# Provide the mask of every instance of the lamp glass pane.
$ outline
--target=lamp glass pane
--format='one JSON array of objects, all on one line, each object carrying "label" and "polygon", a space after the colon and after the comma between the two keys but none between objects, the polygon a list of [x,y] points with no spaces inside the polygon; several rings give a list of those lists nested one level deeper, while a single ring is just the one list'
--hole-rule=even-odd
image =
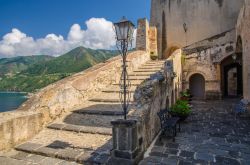
[{"label": "lamp glass pane", "polygon": [[119,24],[115,23],[117,24],[114,24],[116,33],[117,40],[121,40],[121,34]]},{"label": "lamp glass pane", "polygon": [[134,26],[130,21],[129,26],[128,39],[128,40],[132,40],[133,39],[134,27]]},{"label": "lamp glass pane", "polygon": [[122,39],[127,39],[128,31],[128,27],[127,22],[122,22],[121,25],[121,30],[122,34],[121,35]]}]

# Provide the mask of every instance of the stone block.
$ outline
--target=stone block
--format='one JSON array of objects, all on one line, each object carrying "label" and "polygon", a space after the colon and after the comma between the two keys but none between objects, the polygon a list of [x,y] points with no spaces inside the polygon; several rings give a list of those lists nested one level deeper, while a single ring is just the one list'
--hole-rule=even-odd
[{"label": "stone block", "polygon": [[51,157],[56,157],[56,155],[60,150],[59,149],[55,149],[47,147],[42,147],[38,149],[37,148],[36,153],[46,156]]},{"label": "stone block", "polygon": [[63,124],[54,123],[50,125],[47,127],[51,129],[61,130],[67,125]]},{"label": "stone block", "polygon": [[27,165],[27,162],[19,160],[9,158],[5,157],[1,157],[0,155],[0,161],[1,165]]},{"label": "stone block", "polygon": [[56,154],[57,156],[55,157],[62,159],[72,161],[76,161],[79,155],[80,156],[81,154],[82,153],[76,150],[70,149],[65,149],[60,151]]},{"label": "stone block", "polygon": [[16,147],[16,149],[20,151],[24,151],[27,152],[32,153],[39,148],[43,146],[40,144],[27,142],[27,143],[22,144]]},{"label": "stone block", "polygon": [[27,160],[26,159],[29,155],[29,153],[23,152],[18,152],[18,153],[12,156],[11,157],[15,159],[23,160]]},{"label": "stone block", "polygon": [[77,162],[81,163],[82,164],[87,163],[85,164],[93,162],[96,156],[97,158],[98,154],[94,154],[96,153],[86,151],[86,152],[81,153],[77,158]]},{"label": "stone block", "polygon": [[32,154],[27,157],[26,158],[27,161],[34,163],[39,163],[47,157],[45,157],[40,155],[36,155]]},{"label": "stone block", "polygon": [[76,132],[80,132],[81,128],[81,127],[73,125],[71,125],[67,124],[63,129],[63,130]]},{"label": "stone block", "polygon": [[64,161],[59,159],[53,158],[48,157],[46,158],[39,163],[41,165],[52,165],[57,164],[61,162],[62,162]]}]

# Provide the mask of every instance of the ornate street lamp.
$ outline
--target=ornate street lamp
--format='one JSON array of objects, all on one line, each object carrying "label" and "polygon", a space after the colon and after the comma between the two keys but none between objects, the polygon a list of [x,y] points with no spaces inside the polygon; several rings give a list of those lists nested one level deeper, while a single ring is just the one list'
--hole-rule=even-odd
[{"label": "ornate street lamp", "polygon": [[124,114],[124,118],[126,121],[127,116],[127,112],[131,96],[131,94],[129,90],[129,88],[131,85],[128,78],[127,68],[127,64],[126,58],[127,60],[127,54],[129,47],[132,47],[132,43],[134,30],[135,28],[134,24],[130,21],[128,21],[124,16],[119,23],[114,23],[114,24],[116,35],[116,43],[118,50],[119,50],[122,57],[122,72],[119,85],[120,85],[120,89],[119,96],[120,94],[120,99],[122,106]]}]

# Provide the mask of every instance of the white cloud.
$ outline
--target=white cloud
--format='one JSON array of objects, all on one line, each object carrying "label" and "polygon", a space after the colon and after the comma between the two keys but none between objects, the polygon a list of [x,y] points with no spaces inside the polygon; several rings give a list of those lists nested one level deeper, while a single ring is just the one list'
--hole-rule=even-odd
[{"label": "white cloud", "polygon": [[85,22],[87,27],[85,31],[79,24],[73,24],[70,29],[66,40],[62,35],[49,34],[42,38],[36,39],[36,40],[17,29],[13,28],[11,32],[4,35],[0,43],[0,57],[11,57],[23,55],[35,55],[40,54],[57,56],[62,54],[78,46],[83,46],[88,48],[97,49],[113,49],[115,46],[115,34],[113,29],[112,22],[108,21],[103,18],[92,18]]}]

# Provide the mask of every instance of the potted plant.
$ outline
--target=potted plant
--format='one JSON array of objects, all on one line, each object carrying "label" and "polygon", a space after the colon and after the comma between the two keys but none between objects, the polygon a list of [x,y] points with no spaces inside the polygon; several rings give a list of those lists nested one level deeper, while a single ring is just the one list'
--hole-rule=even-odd
[{"label": "potted plant", "polygon": [[179,99],[187,101],[192,101],[191,97],[192,99],[192,97],[188,89],[187,90],[180,93],[181,94],[181,98]]},{"label": "potted plant", "polygon": [[153,51],[151,51],[150,54],[150,58],[153,60],[157,60],[158,59],[158,55]]},{"label": "potted plant", "polygon": [[170,112],[172,116],[174,116],[179,117],[181,121],[183,121],[190,115],[191,111],[191,109],[188,103],[188,101],[184,100],[177,100],[177,102],[170,108]]}]

